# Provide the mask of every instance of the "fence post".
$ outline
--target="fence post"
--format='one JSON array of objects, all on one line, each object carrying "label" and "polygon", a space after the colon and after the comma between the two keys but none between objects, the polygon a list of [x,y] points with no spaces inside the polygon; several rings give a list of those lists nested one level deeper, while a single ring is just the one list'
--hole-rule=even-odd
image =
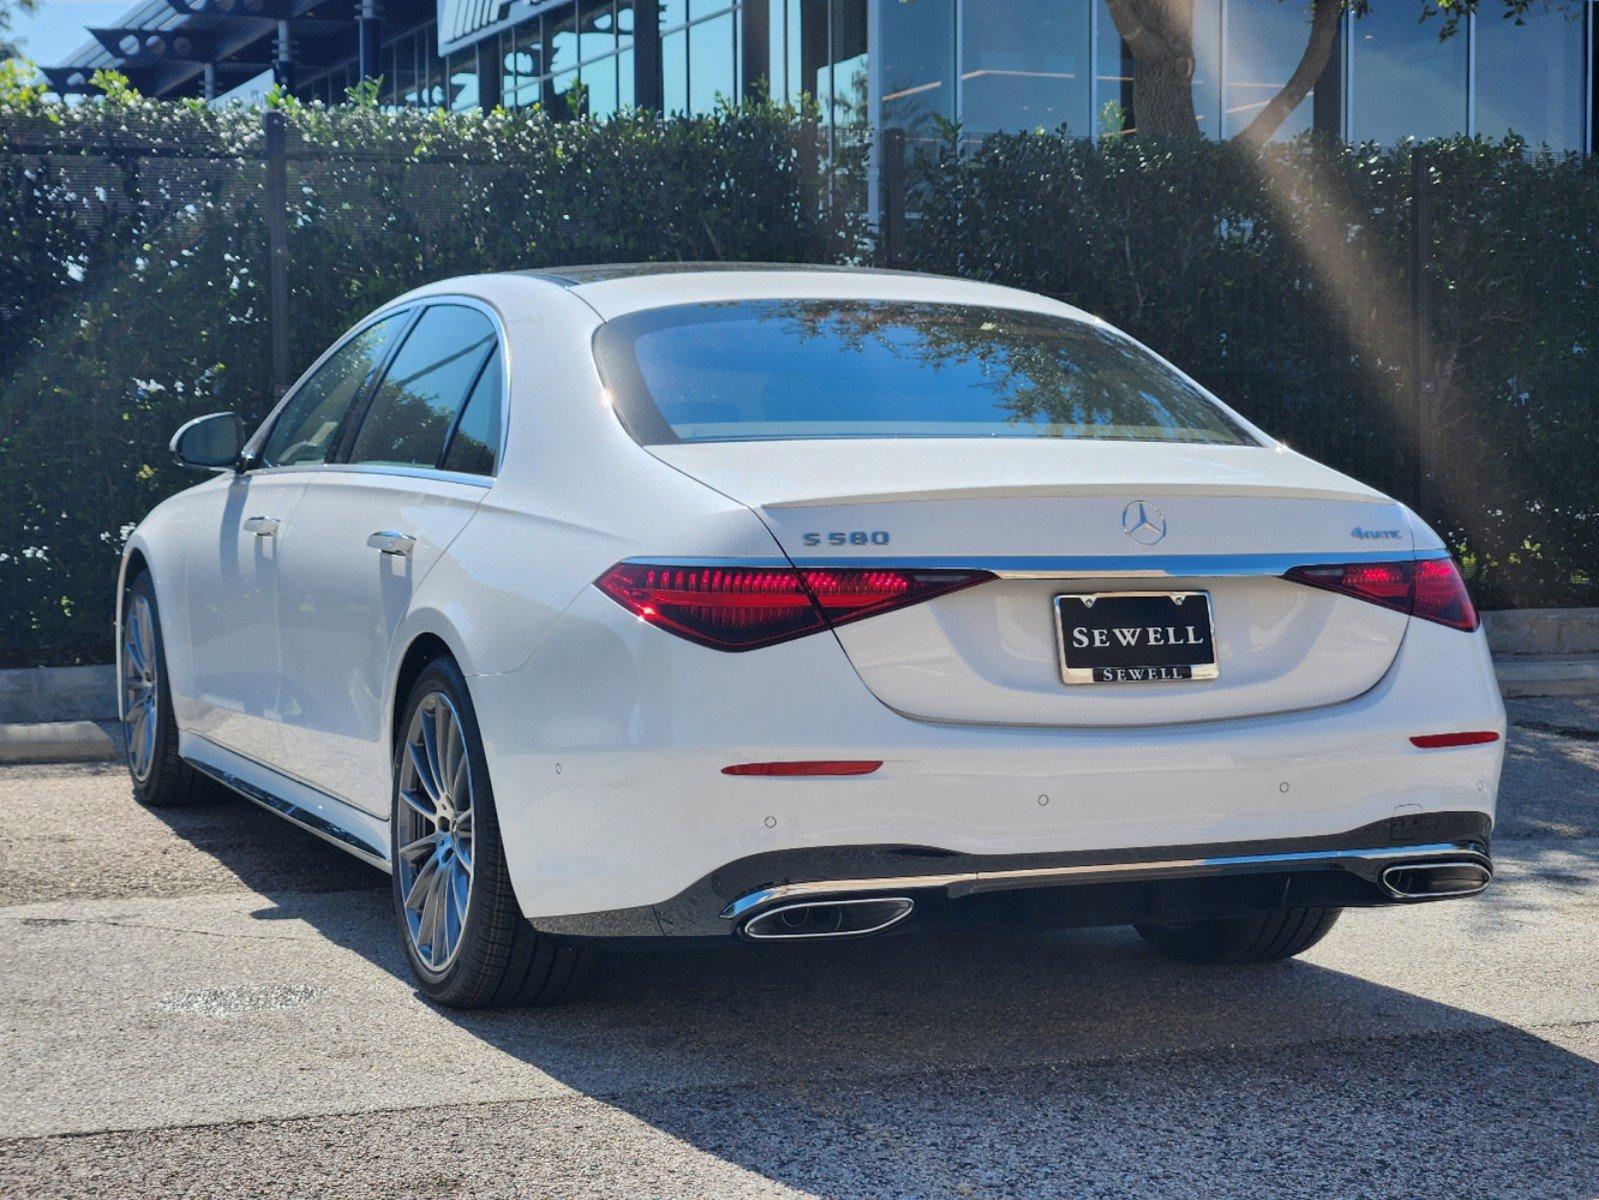
[{"label": "fence post", "polygon": [[266,164],[265,192],[270,324],[272,395],[273,404],[283,396],[291,382],[288,329],[288,282],[286,124],[283,112],[268,109],[263,118]]},{"label": "fence post", "polygon": [[887,128],[880,132],[880,183],[881,205],[879,227],[884,265],[891,267],[902,265],[905,254],[906,178],[906,136],[903,129]]},{"label": "fence post", "polygon": [[1434,307],[1433,296],[1433,221],[1434,199],[1430,163],[1425,147],[1418,146],[1413,150],[1411,161],[1411,298],[1412,350],[1411,375],[1414,460],[1412,486],[1413,503],[1424,519],[1430,519],[1431,481],[1434,467],[1432,451],[1431,406]]}]

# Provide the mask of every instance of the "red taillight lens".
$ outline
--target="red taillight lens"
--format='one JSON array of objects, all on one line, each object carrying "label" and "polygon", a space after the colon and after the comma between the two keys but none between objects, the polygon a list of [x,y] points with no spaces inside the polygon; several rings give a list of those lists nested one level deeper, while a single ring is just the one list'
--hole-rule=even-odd
[{"label": "red taillight lens", "polygon": [[1479,623],[1478,615],[1457,567],[1451,558],[1420,560],[1415,565],[1413,615],[1465,631],[1475,630]]},{"label": "red taillight lens", "polygon": [[1412,735],[1410,740],[1414,746],[1425,749],[1448,748],[1489,744],[1499,741],[1499,733],[1492,731],[1468,731],[1444,734]]},{"label": "red taillight lens", "polygon": [[872,774],[882,766],[882,760],[806,760],[761,762],[729,765],[721,769],[724,775],[737,776],[781,777],[854,776]]},{"label": "red taillight lens", "polygon": [[1288,580],[1344,594],[1467,632],[1477,629],[1478,617],[1455,563],[1449,557],[1411,562],[1322,565],[1293,568],[1284,575]]},{"label": "red taillight lens", "polygon": [[1287,572],[1286,579],[1347,595],[1408,613],[1411,607],[1412,563],[1356,564],[1298,567]]},{"label": "red taillight lens", "polygon": [[988,572],[952,570],[852,569],[764,567],[687,566],[626,562],[615,565],[595,582],[601,591],[643,620],[699,644],[726,651],[740,651],[771,645],[919,602],[993,578]]}]

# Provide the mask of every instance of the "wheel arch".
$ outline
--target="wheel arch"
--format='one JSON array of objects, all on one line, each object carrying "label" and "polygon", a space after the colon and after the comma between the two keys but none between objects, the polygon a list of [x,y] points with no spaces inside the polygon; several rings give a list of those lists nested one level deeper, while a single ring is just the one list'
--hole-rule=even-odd
[{"label": "wheel arch", "polygon": [[467,675],[467,665],[453,638],[432,628],[421,628],[396,641],[402,646],[391,674],[392,683],[388,706],[388,744],[392,751],[400,734],[400,726],[404,716],[404,707],[416,680],[430,663],[441,657],[450,658],[463,673]]},{"label": "wheel arch", "polygon": [[154,575],[146,549],[143,545],[136,541],[130,541],[124,550],[119,569],[113,628],[113,657],[115,677],[120,682],[116,688],[117,715],[119,720],[126,718],[124,690],[120,684],[123,668],[123,626],[126,609],[127,588],[141,572],[149,574],[154,587]]}]

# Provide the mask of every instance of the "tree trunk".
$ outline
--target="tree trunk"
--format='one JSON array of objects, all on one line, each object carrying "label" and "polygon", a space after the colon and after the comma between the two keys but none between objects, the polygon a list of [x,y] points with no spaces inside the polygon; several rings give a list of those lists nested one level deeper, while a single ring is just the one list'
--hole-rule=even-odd
[{"label": "tree trunk", "polygon": [[1199,128],[1192,97],[1192,79],[1195,66],[1193,44],[1194,0],[1106,0],[1117,29],[1132,54],[1134,66],[1133,97],[1133,118],[1137,133],[1153,136],[1199,137]]},{"label": "tree trunk", "polygon": [[1147,135],[1198,137],[1200,132],[1193,100],[1194,61],[1192,57],[1165,56],[1152,59],[1136,59],[1133,86],[1133,115],[1136,131]]}]

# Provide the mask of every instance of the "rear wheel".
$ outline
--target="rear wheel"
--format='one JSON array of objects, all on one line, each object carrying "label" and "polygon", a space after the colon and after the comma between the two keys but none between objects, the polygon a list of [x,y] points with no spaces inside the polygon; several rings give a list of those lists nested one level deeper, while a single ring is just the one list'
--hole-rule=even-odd
[{"label": "rear wheel", "polygon": [[1319,942],[1332,928],[1341,912],[1339,908],[1297,907],[1243,917],[1170,924],[1146,924],[1134,926],[1148,944],[1164,956],[1181,961],[1195,963],[1246,964],[1270,962],[1293,957]]},{"label": "rear wheel", "polygon": [[173,713],[159,613],[154,588],[148,572],[140,571],[124,592],[119,680],[125,753],[137,802],[150,807],[176,806],[212,797],[215,785],[178,756],[178,731]]},{"label": "rear wheel", "polygon": [[395,912],[410,964],[423,992],[440,1003],[467,1008],[556,1004],[570,998],[585,983],[592,966],[592,951],[536,932],[521,914],[510,883],[481,738],[463,677],[453,660],[441,657],[425,668],[412,687],[394,756],[391,843]]}]

